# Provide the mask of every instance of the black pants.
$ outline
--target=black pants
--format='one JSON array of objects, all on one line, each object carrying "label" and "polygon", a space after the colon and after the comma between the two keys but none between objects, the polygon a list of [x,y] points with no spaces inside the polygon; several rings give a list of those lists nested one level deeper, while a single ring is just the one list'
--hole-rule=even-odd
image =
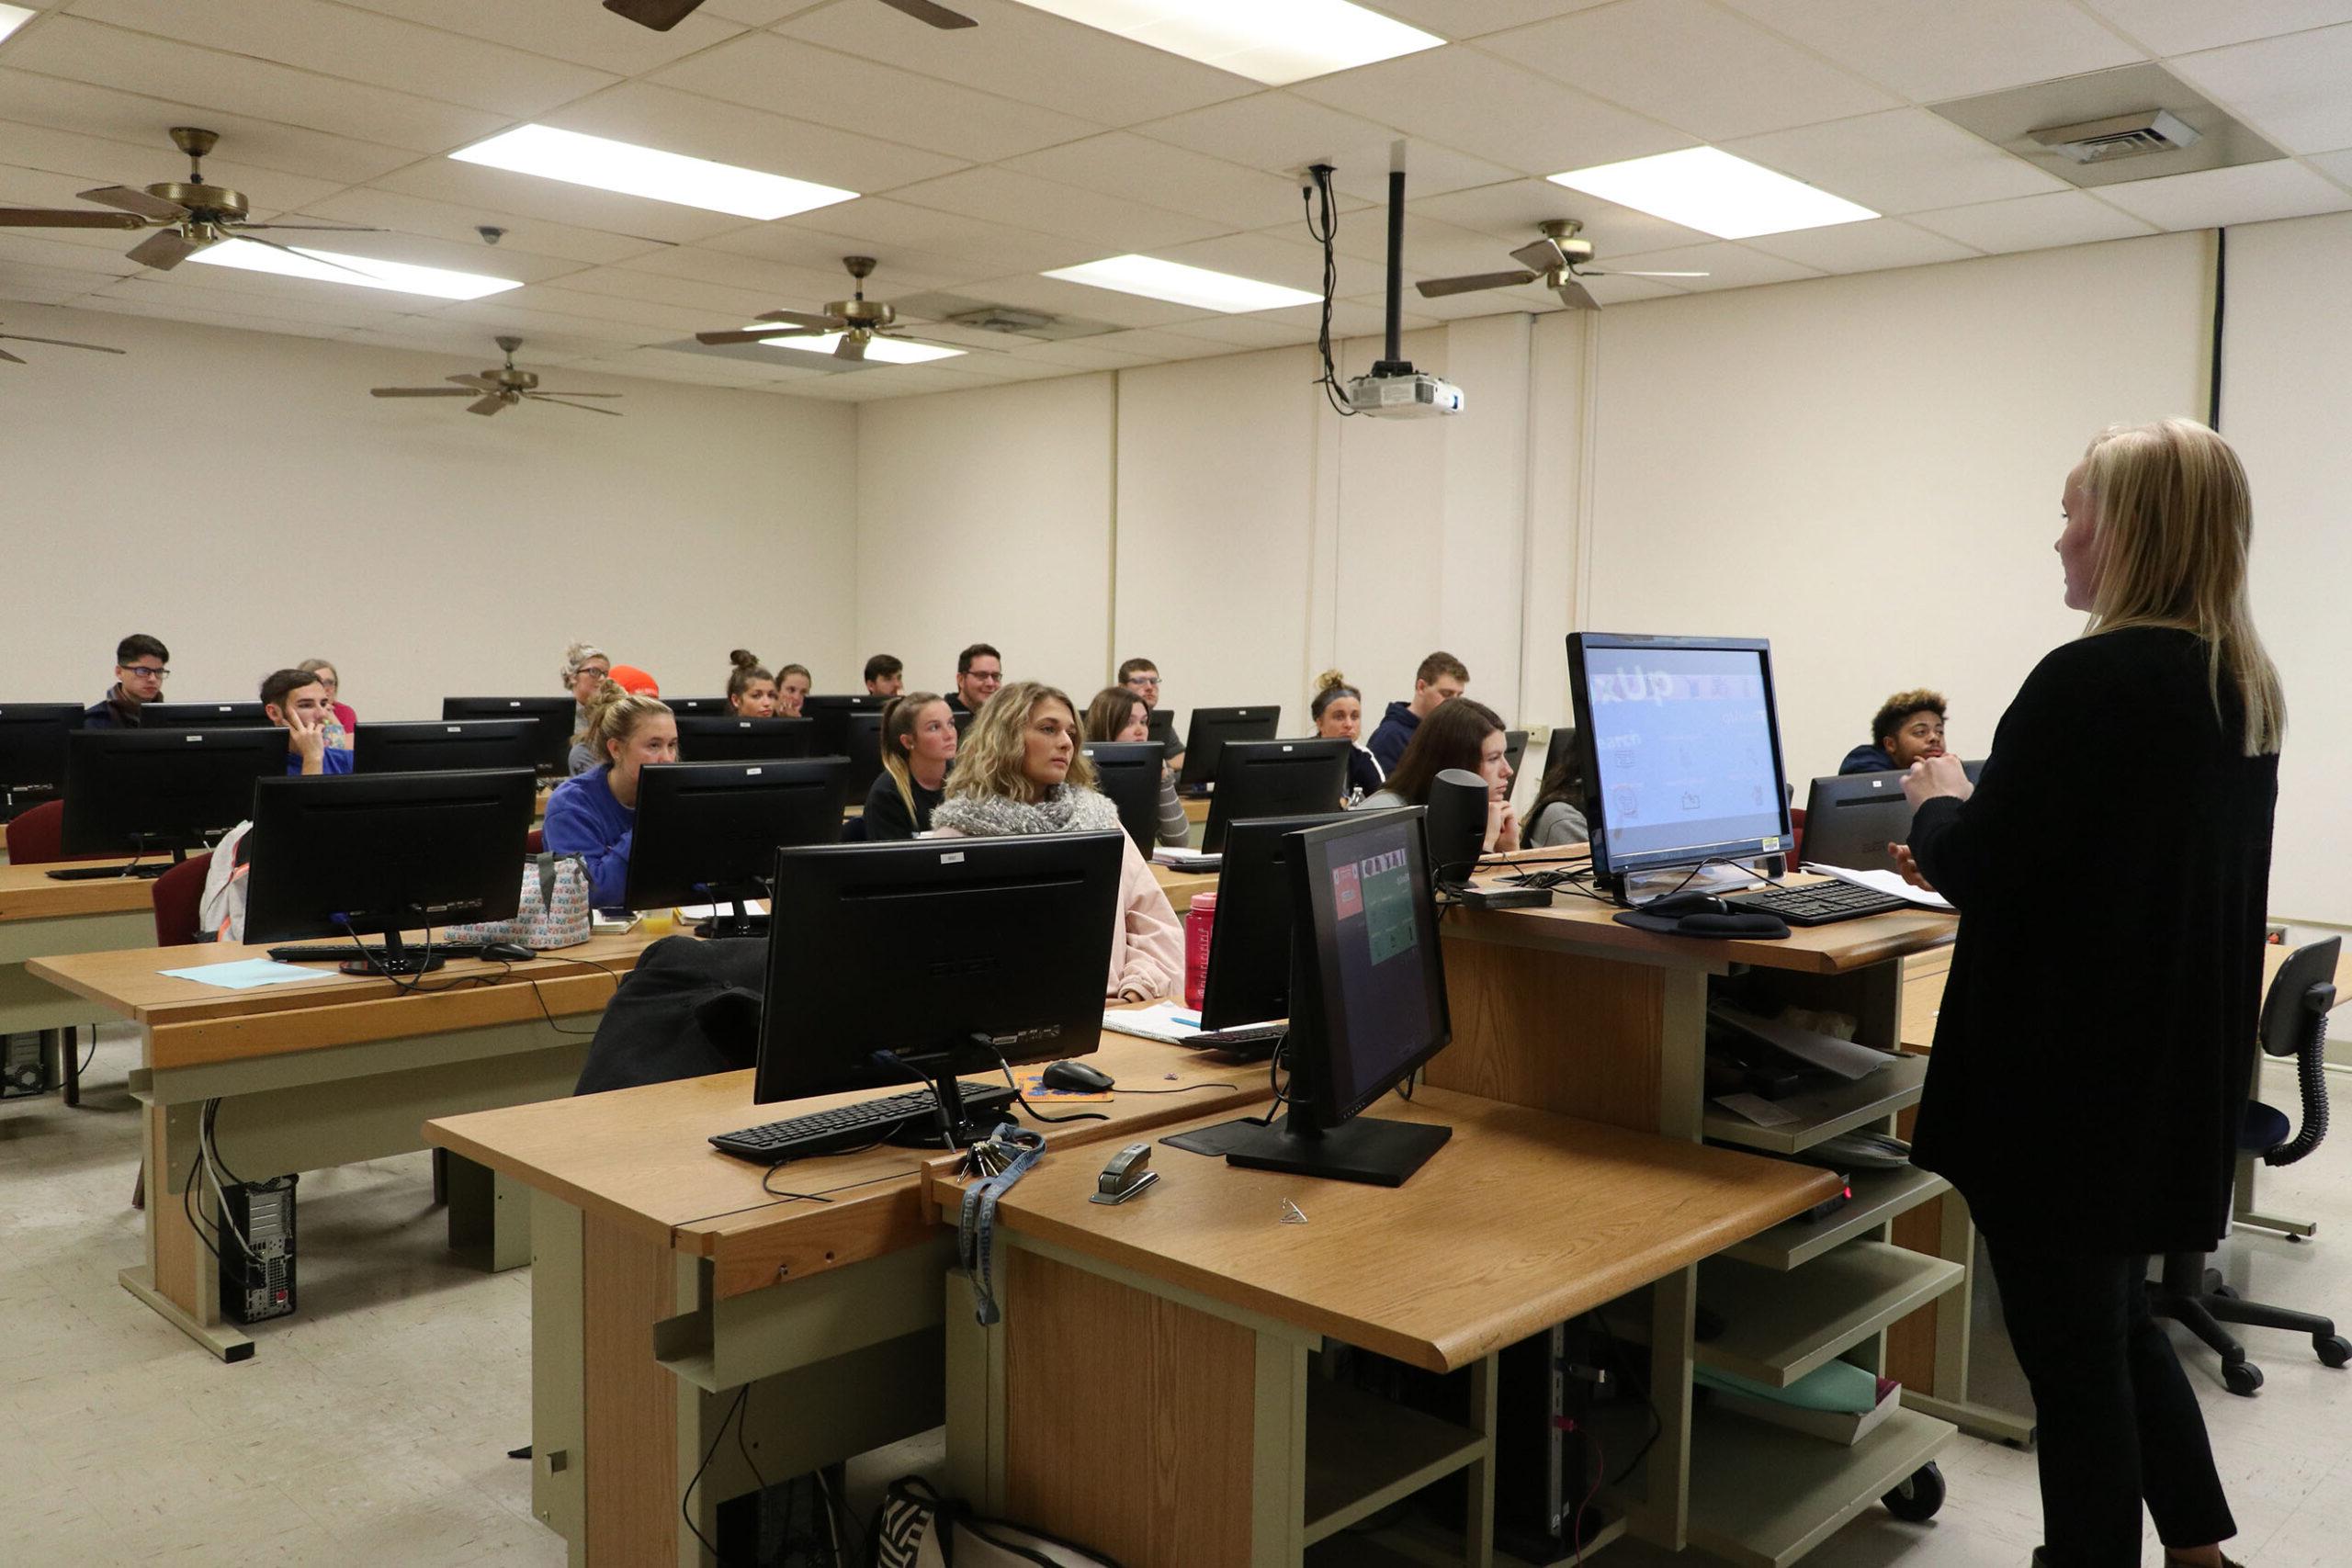
[{"label": "black pants", "polygon": [[2196,1397],[2165,1331],[2147,1310],[2144,1284],[2146,1257],[2089,1254],[2030,1245],[2005,1245],[1986,1237],[2008,1334],[2034,1395],[2047,1561],[2054,1568],[2136,1568],[2141,1562],[2143,1501],[2166,1547],[2188,1548],[2216,1543],[2235,1534]]}]

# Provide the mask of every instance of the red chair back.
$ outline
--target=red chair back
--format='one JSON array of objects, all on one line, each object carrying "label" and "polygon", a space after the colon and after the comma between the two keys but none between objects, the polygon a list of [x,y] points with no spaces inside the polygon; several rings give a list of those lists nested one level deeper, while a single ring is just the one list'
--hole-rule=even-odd
[{"label": "red chair back", "polygon": [[198,930],[203,893],[212,852],[205,852],[175,865],[153,882],[152,895],[158,945],[166,947],[191,943],[204,934]]},{"label": "red chair back", "polygon": [[535,856],[544,852],[544,833],[541,828],[532,828],[526,831],[526,853]]},{"label": "red chair back", "polygon": [[1792,839],[1788,858],[1789,863],[1793,867],[1802,863],[1802,852],[1807,808],[1792,807],[1790,813],[1792,824]]},{"label": "red chair back", "polygon": [[40,864],[69,861],[122,861],[123,853],[119,852],[68,856],[62,852],[62,835],[64,809],[62,800],[50,800],[31,807],[10,819],[6,825],[6,840],[10,863],[22,865]]}]

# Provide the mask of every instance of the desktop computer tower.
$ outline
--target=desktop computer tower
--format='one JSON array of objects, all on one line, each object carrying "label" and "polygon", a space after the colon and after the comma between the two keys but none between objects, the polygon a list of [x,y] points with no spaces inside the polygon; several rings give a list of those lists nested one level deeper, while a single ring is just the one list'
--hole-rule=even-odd
[{"label": "desktop computer tower", "polygon": [[296,1304],[295,1175],[287,1175],[263,1180],[224,1186],[220,1241],[220,1300],[222,1315],[232,1322],[249,1325],[293,1314]]},{"label": "desktop computer tower", "polygon": [[40,1032],[23,1032],[0,1035],[0,1099],[20,1098],[45,1094],[51,1088],[45,1034]]},{"label": "desktop computer tower", "polygon": [[1580,1532],[1576,1517],[1593,1494],[1602,1458],[1585,1427],[1600,1392],[1590,1380],[1597,1348],[1581,1324],[1570,1322],[1506,1348],[1498,1357],[1494,1527],[1498,1543],[1524,1562],[1544,1565],[1575,1560],[1580,1544],[1589,1547],[1607,1518],[1597,1503],[1584,1515]]}]

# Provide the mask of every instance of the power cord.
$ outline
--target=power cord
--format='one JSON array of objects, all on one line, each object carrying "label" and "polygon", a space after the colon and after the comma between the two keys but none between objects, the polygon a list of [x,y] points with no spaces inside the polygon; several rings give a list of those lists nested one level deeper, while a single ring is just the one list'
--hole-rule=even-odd
[{"label": "power cord", "polygon": [[1286,1035],[1277,1045],[1268,1059],[1270,1086],[1273,1097],[1266,1112],[1261,1117],[1241,1119],[1251,1124],[1261,1127],[1272,1127],[1275,1117],[1291,1101],[1289,1079],[1278,1077],[1280,1066],[1289,1049],[1289,1040]]},{"label": "power cord", "polygon": [[1087,1120],[1110,1120],[1108,1113],[1097,1111],[1078,1111],[1050,1116],[1040,1111],[1026,1099],[1012,1073],[1004,1052],[990,1038],[988,1042],[990,1050],[995,1054],[1006,1083],[1012,1092],[1015,1103],[1033,1120],[1046,1123],[1058,1123]]},{"label": "power cord", "polygon": [[1641,1465],[1662,1434],[1663,1420],[1652,1393],[1648,1378],[1645,1373],[1637,1374],[1634,1362],[1610,1327],[1600,1310],[1595,1307],[1588,1314],[1607,1340],[1611,1354],[1646,1405],[1651,1418],[1651,1432],[1620,1472],[1609,1482],[1612,1486],[1623,1485]]},{"label": "power cord", "polygon": [[708,1448],[682,1496],[681,1505],[682,1517],[697,1540],[715,1561],[724,1565],[728,1561],[709,1538],[704,1535],[691,1510],[691,1497],[714,1459],[718,1448],[724,1439],[729,1424],[736,1420],[742,1409],[748,1395],[750,1384],[746,1383],[740,1390],[727,1415],[723,1416]]},{"label": "power cord", "polygon": [[1342,396],[1336,374],[1331,341],[1331,326],[1337,281],[1335,241],[1338,217],[1330,183],[1333,168],[1326,164],[1310,167],[1311,186],[1302,186],[1302,198],[1309,236],[1321,245],[1323,261],[1317,347],[1322,371],[1316,382],[1335,412],[1344,416],[1353,416],[1357,412]]}]

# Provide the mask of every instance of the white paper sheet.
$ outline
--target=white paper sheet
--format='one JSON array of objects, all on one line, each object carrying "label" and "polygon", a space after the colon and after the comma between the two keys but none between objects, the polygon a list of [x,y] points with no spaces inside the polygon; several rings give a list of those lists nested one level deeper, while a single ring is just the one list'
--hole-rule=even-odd
[{"label": "white paper sheet", "polygon": [[1906,902],[1922,908],[1954,912],[1954,907],[1939,894],[1918,888],[1906,882],[1895,872],[1884,870],[1858,870],[1806,862],[1804,871],[1830,876],[1844,882],[1903,898]]}]

